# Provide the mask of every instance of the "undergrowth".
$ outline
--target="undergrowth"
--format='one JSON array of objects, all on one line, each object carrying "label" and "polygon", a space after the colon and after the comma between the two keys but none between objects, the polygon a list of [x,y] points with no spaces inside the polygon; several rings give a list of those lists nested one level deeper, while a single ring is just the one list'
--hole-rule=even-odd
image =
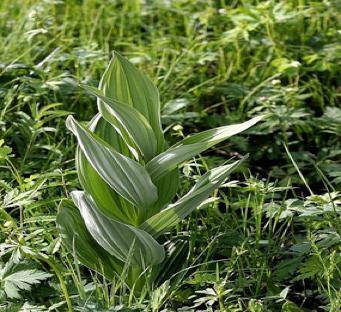
[{"label": "undergrowth", "polygon": [[[3,0],[0,4],[0,241],[0,311],[315,311],[339,311],[341,298],[340,287],[340,202],[341,166],[339,161],[341,152],[340,61],[340,4],[336,1],[224,1],[112,1],[90,0],[19,1]],[[193,183],[209,169],[233,157],[237,159],[249,152],[250,157],[211,198],[172,231],[170,237],[178,237],[189,242],[190,254],[187,267],[159,287],[146,289],[142,297],[131,294],[122,280],[108,280],[81,265],[76,257],[65,249],[56,229],[55,218],[62,201],[79,185],[74,165],[75,140],[65,127],[66,115],[75,114],[78,120],[88,121],[96,112],[96,101],[77,87],[78,82],[96,86],[111,57],[112,50],[119,51],[152,79],[159,88],[162,100],[162,122],[167,140],[173,144],[189,134],[224,125],[242,122],[255,115],[265,114],[269,116],[263,123],[189,161],[180,168],[183,179],[177,196],[184,195]]]}]

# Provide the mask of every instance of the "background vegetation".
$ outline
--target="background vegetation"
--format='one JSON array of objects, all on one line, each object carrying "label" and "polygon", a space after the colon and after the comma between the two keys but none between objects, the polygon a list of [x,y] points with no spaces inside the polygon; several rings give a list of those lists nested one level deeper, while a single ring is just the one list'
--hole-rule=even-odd
[{"label": "background vegetation", "polygon": [[[279,1],[227,0],[120,1],[86,0],[1,0],[0,5],[0,254],[0,311],[9,311],[330,311],[339,311],[341,298],[340,285],[340,218],[341,150],[340,63],[341,59],[340,4],[335,0],[316,1],[296,0]],[[262,112],[271,114],[266,121],[182,166],[182,174],[187,178],[180,192],[185,193],[196,179],[208,169],[224,160],[250,153],[249,162],[212,196],[209,204],[196,211],[171,234],[188,240],[190,244],[188,263],[176,281],[171,281],[156,289],[149,289],[141,299],[131,296],[121,281],[110,283],[82,266],[64,248],[56,231],[55,216],[62,199],[79,186],[74,166],[75,140],[65,126],[66,115],[72,113],[80,120],[89,120],[96,112],[96,100],[75,86],[76,81],[96,86],[110,58],[113,49],[122,53],[154,80],[160,91],[163,108],[163,122],[169,140],[174,142],[192,132],[243,121]]]}]

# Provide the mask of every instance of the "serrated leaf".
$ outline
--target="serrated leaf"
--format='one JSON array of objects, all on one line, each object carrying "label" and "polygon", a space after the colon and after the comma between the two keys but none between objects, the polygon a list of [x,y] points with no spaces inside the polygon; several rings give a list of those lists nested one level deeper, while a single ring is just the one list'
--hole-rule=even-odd
[{"label": "serrated leaf", "polygon": [[12,148],[9,147],[5,145],[6,146],[3,146],[4,142],[4,140],[2,139],[0,139],[0,161],[3,160],[9,159],[8,158],[9,156],[12,151]]},{"label": "serrated leaf", "polygon": [[36,269],[29,268],[27,265],[26,267],[22,264],[15,264],[12,262],[7,262],[4,268],[0,269],[0,281],[3,286],[4,290],[6,294],[9,298],[20,298],[19,290],[24,290],[29,291],[34,284],[38,284],[42,281],[47,279],[53,275]]}]

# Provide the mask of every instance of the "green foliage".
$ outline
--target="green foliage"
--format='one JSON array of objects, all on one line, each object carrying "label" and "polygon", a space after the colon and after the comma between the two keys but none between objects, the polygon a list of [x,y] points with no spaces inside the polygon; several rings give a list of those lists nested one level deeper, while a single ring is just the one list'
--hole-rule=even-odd
[{"label": "green foliage", "polygon": [[[174,203],[168,203],[175,194],[177,180],[168,183],[175,184],[174,188],[164,187],[167,182],[158,187],[162,180],[168,181],[181,163],[231,136],[245,130],[259,121],[263,117],[256,117],[242,124],[227,126],[205,131],[186,138],[174,146],[167,149],[160,124],[160,109],[158,91],[151,81],[120,55],[116,52],[100,82],[101,91],[87,87],[83,87],[97,96],[100,113],[87,128],[78,123],[72,116],[68,117],[66,125],[76,135],[79,146],[77,155],[80,180],[85,191],[72,191],[71,196],[81,215],[72,213],[73,227],[66,213],[61,212],[57,218],[58,224],[71,251],[76,253],[80,259],[86,259],[85,264],[93,262],[90,266],[109,278],[113,276],[112,269],[120,276],[127,265],[134,284],[128,283],[130,287],[140,288],[143,272],[164,262],[161,266],[154,268],[153,276],[159,275],[159,269],[170,270],[165,265],[165,249],[154,239],[176,225],[207,199],[211,193],[223,183],[229,175],[242,161],[237,161],[232,164],[214,168],[201,177],[190,191]],[[95,248],[103,249],[116,259],[99,259],[97,254],[88,252]],[[104,189],[86,187],[90,184],[96,184],[98,179],[107,183]],[[101,119],[106,121],[97,133],[97,124]],[[77,217],[81,216],[89,235],[85,231]],[[115,141],[107,139],[112,132],[117,137]],[[83,246],[74,246],[75,236],[79,242]],[[146,280],[151,286],[154,280],[150,276]],[[90,233],[94,240],[88,247]],[[107,203],[107,207],[100,207],[104,199]],[[176,268],[172,262],[172,270],[176,273]],[[89,163],[91,167],[85,167],[83,163]],[[107,191],[112,193],[105,199]],[[94,170],[98,176],[94,180]],[[94,247],[94,241],[98,243],[98,247]],[[120,263],[114,266],[111,261]],[[121,219],[120,214],[128,216]],[[106,253],[102,252],[103,257],[107,257]],[[103,215],[104,210],[109,216]],[[97,202],[96,198],[103,198]]]},{"label": "green foliage", "polygon": [[[97,0],[77,1],[1,0],[0,5],[0,260],[2,269],[9,262],[27,262],[30,268],[54,274],[51,278],[32,286],[31,291],[19,290],[20,299],[4,297],[0,299],[0,311],[179,311],[184,310],[227,311],[340,311],[340,203],[339,192],[341,180],[340,148],[340,4],[336,0],[240,1],[175,0],[171,1],[107,1]],[[65,127],[65,116],[72,114],[79,120],[90,120],[99,110],[91,94],[103,95],[93,88],[84,93],[77,85],[99,85],[101,76],[107,67],[113,50],[117,50],[150,79],[141,82],[155,102],[157,93],[147,86],[152,80],[159,90],[161,121],[167,148],[181,142],[187,135],[242,122],[256,115],[266,114],[267,118],[249,130],[203,152],[194,159],[190,157],[167,177],[154,184],[167,196],[158,199],[150,213],[185,195],[206,172],[231,158],[250,153],[251,157],[241,163],[231,175],[231,180],[225,183],[187,217],[155,239],[165,248],[165,259],[159,274],[151,279],[168,281],[158,286],[143,288],[138,298],[131,293],[125,283],[133,275],[92,238],[73,203],[69,199],[71,190],[83,188],[93,194],[106,194],[93,198],[104,215],[134,226],[139,223],[134,207],[129,201],[117,196],[81,154],[76,160],[84,170],[76,172],[74,166],[75,138]],[[98,133],[134,161],[148,159],[161,151],[161,146],[143,144],[142,137],[154,142],[150,129],[135,127],[147,118],[112,98],[107,105],[97,102],[109,121],[96,117],[92,121]],[[68,222],[64,236],[71,232],[72,246],[62,244],[55,222],[58,210]],[[121,211],[111,209],[111,202],[128,208]],[[120,128],[129,145],[122,141],[114,128]],[[83,258],[73,251],[86,247]],[[121,122],[130,117],[127,130]],[[135,100],[126,93],[121,95],[131,102]],[[73,229],[82,234],[82,241],[74,234]],[[151,128],[157,133],[157,120]],[[174,275],[177,270],[185,263],[184,269]],[[286,152],[283,142],[287,147],[292,160]],[[312,191],[311,196],[302,178]]]},{"label": "green foliage", "polygon": [[5,266],[0,269],[0,281],[4,294],[1,294],[1,298],[5,295],[10,298],[20,298],[19,290],[31,291],[32,285],[41,283],[43,281],[52,276],[51,274],[35,269],[28,265],[24,263],[16,264],[10,261],[5,264]]}]

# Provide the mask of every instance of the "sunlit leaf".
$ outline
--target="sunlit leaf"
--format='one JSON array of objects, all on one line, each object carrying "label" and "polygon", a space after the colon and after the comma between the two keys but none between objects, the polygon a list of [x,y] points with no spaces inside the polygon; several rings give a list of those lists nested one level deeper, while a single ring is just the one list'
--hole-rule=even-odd
[{"label": "sunlit leaf", "polygon": [[118,53],[116,51],[113,57],[101,80],[100,88],[107,97],[132,106],[140,112],[149,122],[154,132],[157,139],[159,153],[164,147],[164,138],[161,126],[160,115],[160,107],[159,94],[157,89],[150,79],[142,73],[132,64]]},{"label": "sunlit leaf", "polygon": [[244,131],[254,125],[262,119],[263,116],[253,117],[252,119],[240,124],[230,125],[208,130],[188,137],[168,149],[164,152],[158,155],[149,162],[146,167],[151,176],[153,181],[157,180],[168,172],[175,168],[184,161],[189,159],[211,147],[221,142],[234,135]]},{"label": "sunlit leaf", "polygon": [[57,223],[62,239],[72,253],[74,253],[81,262],[88,267],[104,275],[109,279],[113,279],[116,273],[122,270],[123,265],[119,260],[112,256],[96,242],[87,229],[78,209],[70,201],[64,201],[60,210],[57,216]]},{"label": "sunlit leaf", "polygon": [[[99,213],[97,208],[91,198],[83,192],[79,191],[73,191],[71,195],[75,204],[79,209],[86,226],[92,236],[105,250],[118,259],[124,262],[131,261],[132,265],[137,265],[141,267],[157,264],[163,261],[164,255],[164,250],[162,246],[158,244],[152,236],[146,232],[137,228],[125,224],[118,221],[112,220]],[[131,250],[133,251],[131,255]]]},{"label": "sunlit leaf", "polygon": [[76,136],[80,147],[89,162],[102,178],[116,191],[127,200],[146,211],[157,199],[157,189],[153,184],[146,170],[141,165],[129,158],[117,152],[97,136],[81,125],[71,116],[69,116],[66,122],[67,126]]},{"label": "sunlit leaf", "polygon": [[228,176],[245,158],[231,164],[215,168],[203,175],[190,191],[184,196],[174,203],[170,205],[144,222],[140,227],[142,229],[148,232],[155,237],[160,235],[168,229],[174,226],[188,215],[206,199],[208,198],[210,194],[224,182]]},{"label": "sunlit leaf", "polygon": [[[129,224],[138,224],[138,210],[131,203],[121,196],[108,185],[91,165],[82,151],[78,147],[76,155],[76,164],[79,180],[84,190],[92,197],[100,211],[109,217],[117,219]],[[89,123],[88,127],[109,144],[116,147],[124,154],[130,153],[126,146],[120,146],[119,137],[116,136],[115,129],[101,117],[98,115]]]},{"label": "sunlit leaf", "polygon": [[[94,95],[99,99],[98,104],[99,111],[106,121],[116,128],[117,133],[123,128],[125,133],[122,133],[123,138],[129,144],[128,136],[138,148],[146,161],[152,158],[155,154],[157,150],[157,141],[154,132],[146,118],[137,110],[133,107],[119,102],[117,100],[106,97],[98,90],[94,88],[86,86],[83,86],[87,91]],[[116,127],[118,123],[122,127],[120,128]]]}]

